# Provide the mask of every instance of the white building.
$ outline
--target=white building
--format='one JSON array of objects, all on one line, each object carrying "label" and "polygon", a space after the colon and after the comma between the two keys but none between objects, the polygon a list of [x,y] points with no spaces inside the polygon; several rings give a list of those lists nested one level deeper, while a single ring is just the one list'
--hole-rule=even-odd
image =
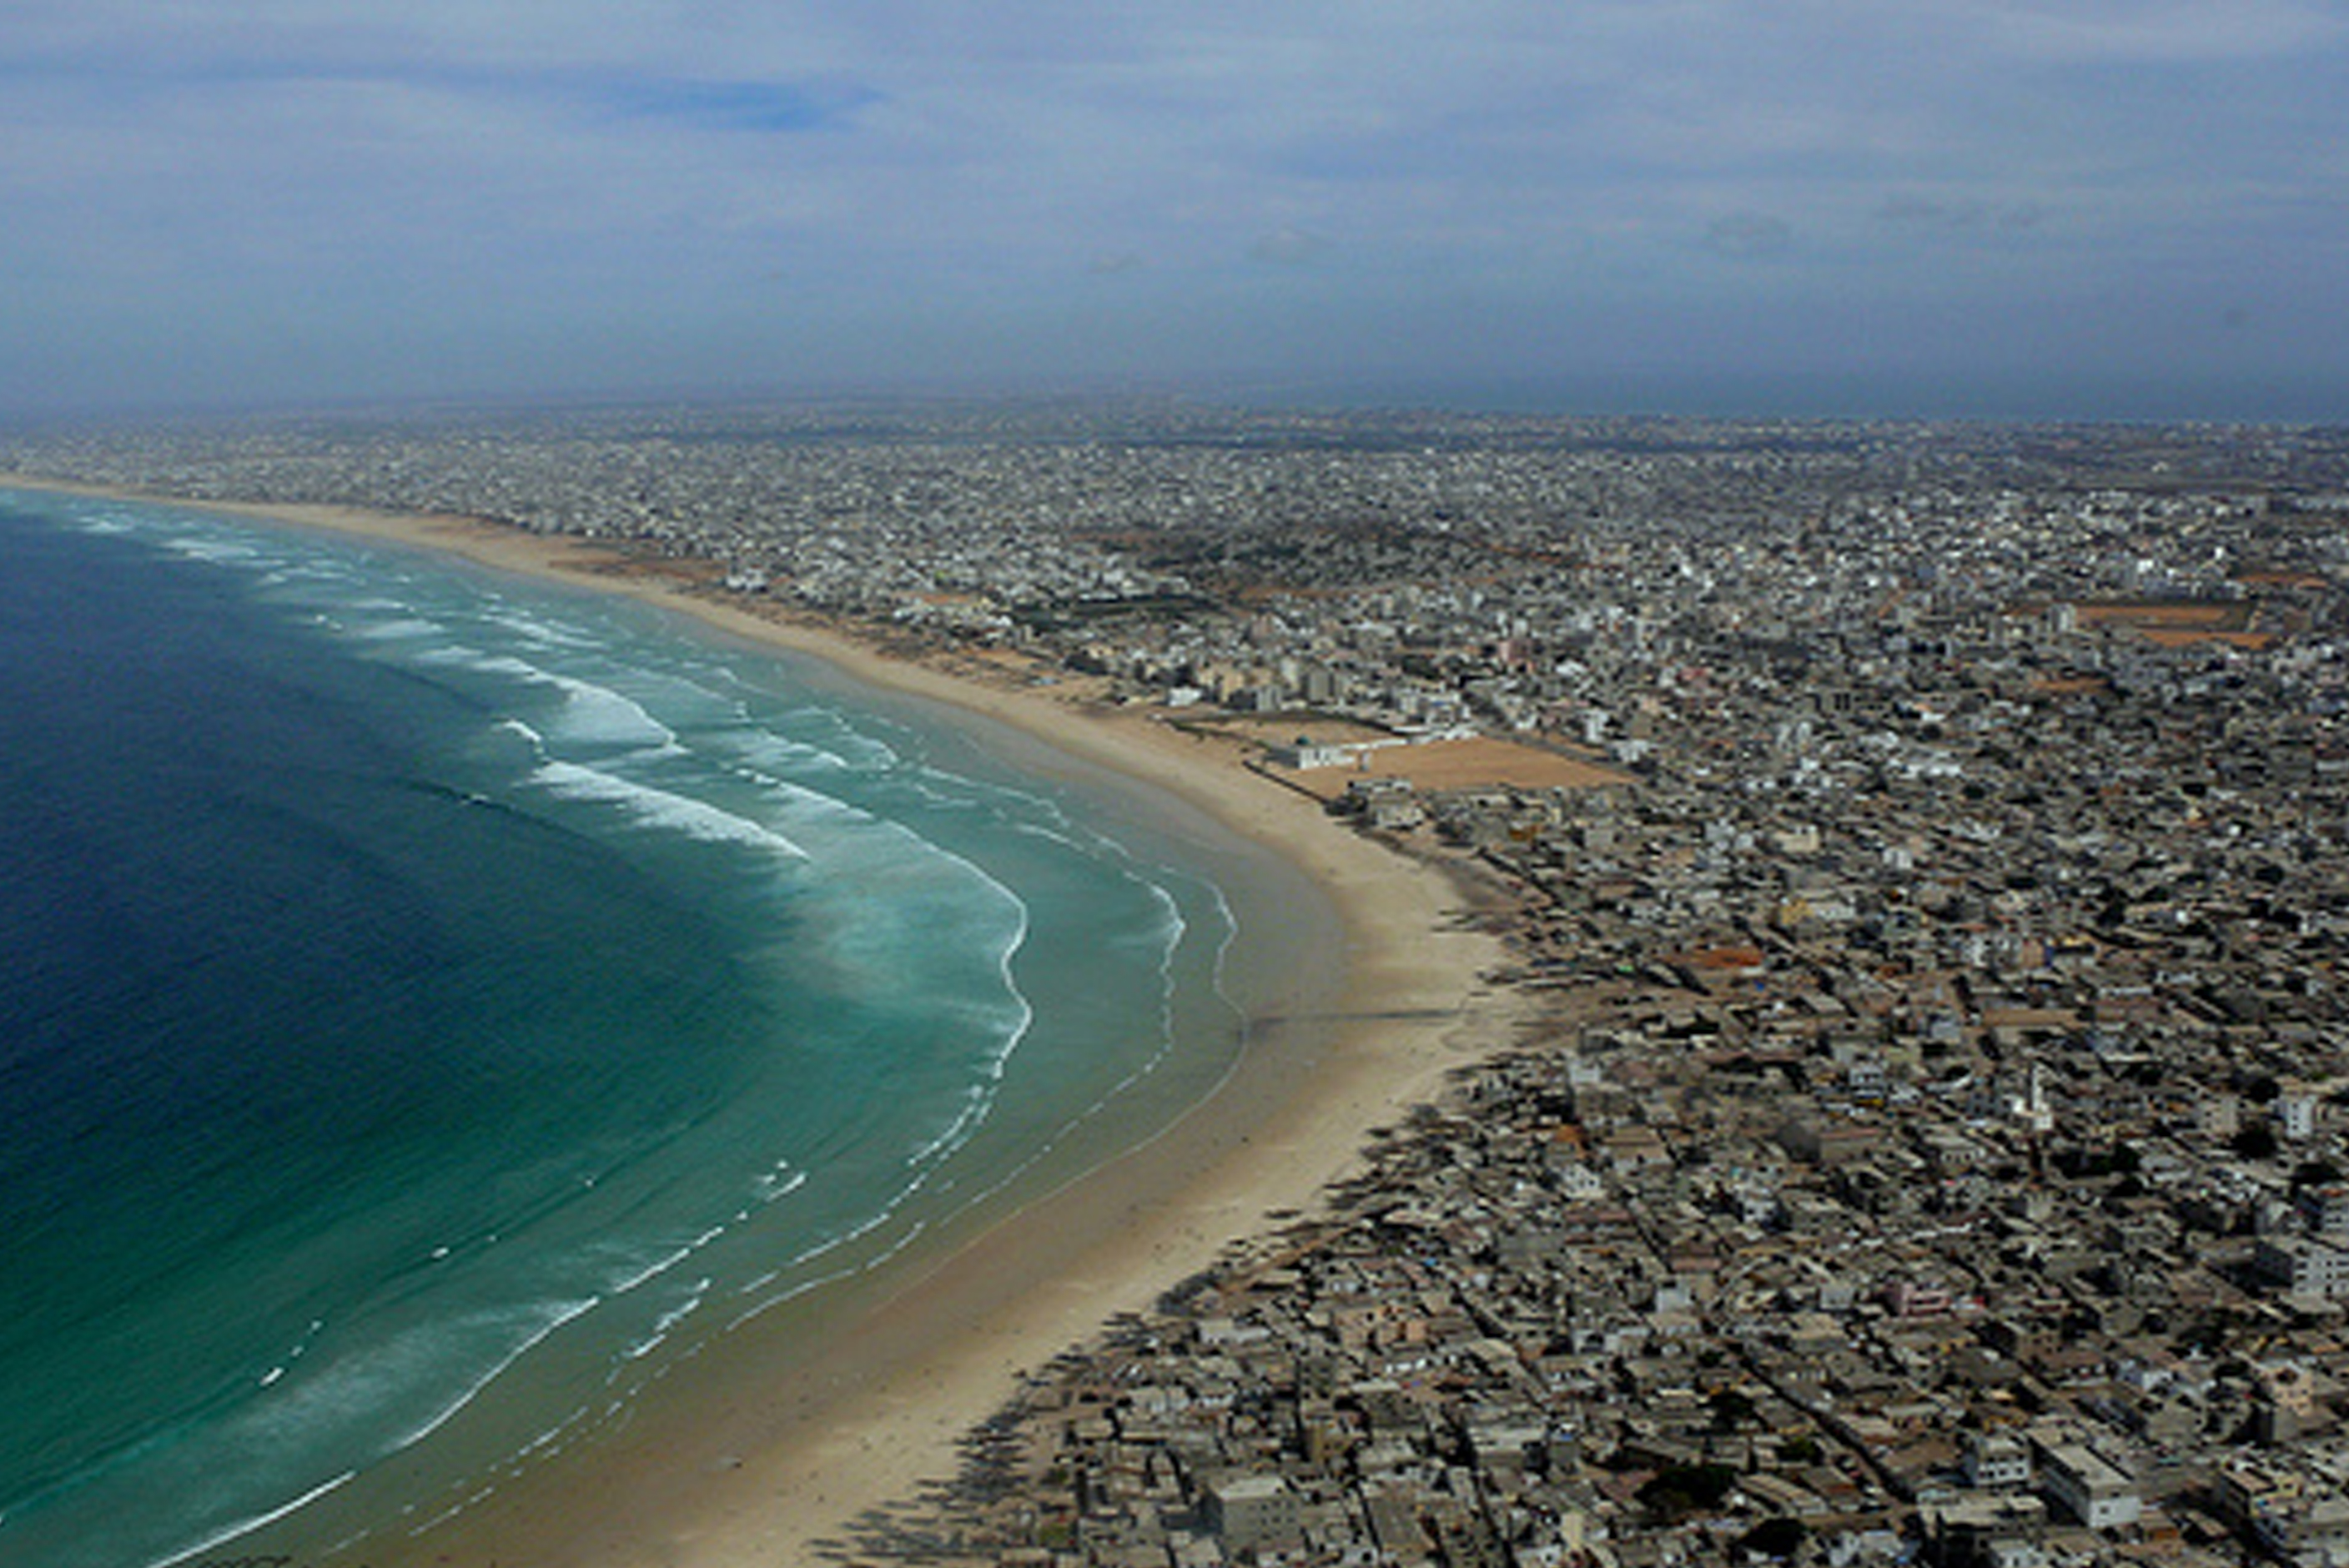
[{"label": "white building", "polygon": [[2315,1135],[2320,1100],[2318,1096],[2306,1088],[2293,1088],[2286,1090],[2276,1101],[2277,1129],[2285,1139],[2303,1142]]},{"label": "white building", "polygon": [[2039,1471],[2041,1489],[2049,1499],[2092,1530],[2109,1530],[2135,1523],[2141,1516],[2142,1501],[2134,1480],[2088,1448],[2073,1442],[2039,1445]]},{"label": "white building", "polygon": [[2028,1446],[2009,1433],[1970,1433],[1962,1459],[1962,1470],[1969,1486],[1983,1491],[2025,1486],[2031,1481],[2032,1469]]}]

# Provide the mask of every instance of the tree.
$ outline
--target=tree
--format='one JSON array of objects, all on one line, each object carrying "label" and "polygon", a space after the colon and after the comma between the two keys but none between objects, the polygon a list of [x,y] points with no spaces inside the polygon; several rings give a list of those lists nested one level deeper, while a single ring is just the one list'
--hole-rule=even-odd
[{"label": "tree", "polygon": [[1793,1558],[1807,1539],[1807,1527],[1799,1520],[1785,1516],[1774,1516],[1758,1523],[1740,1539],[1738,1545],[1748,1552],[1783,1560]]},{"label": "tree", "polygon": [[1752,1398],[1735,1388],[1723,1388],[1713,1393],[1708,1401],[1712,1415],[1712,1427],[1717,1432],[1726,1434],[1735,1432],[1754,1420],[1757,1409]]},{"label": "tree", "polygon": [[1659,1472],[1638,1489],[1635,1497],[1653,1516],[1665,1522],[1675,1522],[1694,1512],[1718,1507],[1736,1484],[1737,1470],[1723,1463],[1673,1465]]},{"label": "tree", "polygon": [[2330,1161],[2321,1158],[2303,1161],[2296,1166],[2291,1176],[2291,1185],[2296,1188],[2321,1187],[2341,1181],[2341,1171]]}]

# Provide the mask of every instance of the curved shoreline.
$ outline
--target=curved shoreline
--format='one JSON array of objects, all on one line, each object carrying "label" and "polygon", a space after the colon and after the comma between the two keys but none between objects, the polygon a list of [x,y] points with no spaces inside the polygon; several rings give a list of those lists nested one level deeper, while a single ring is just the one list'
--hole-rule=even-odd
[{"label": "curved shoreline", "polygon": [[[1226,1079],[1170,1126],[1006,1215],[963,1226],[939,1244],[687,1362],[616,1439],[545,1466],[419,1541],[374,1535],[353,1560],[454,1563],[680,1563],[698,1568],[809,1560],[862,1513],[955,1477],[960,1439],[1009,1400],[1022,1375],[1212,1264],[1230,1244],[1263,1232],[1353,1168],[1371,1130],[1435,1096],[1447,1071],[1507,1037],[1515,1006],[1481,987],[1498,946],[1444,922],[1463,895],[1444,872],[1367,841],[1209,743],[1130,714],[1085,711],[1035,690],[1009,690],[884,655],[846,634],[708,598],[665,573],[616,572],[623,559],[591,542],[452,518],[132,497],[364,535],[593,590],[630,593],[731,636],[819,659],[861,685],[978,716],[997,729],[981,745],[1025,770],[1071,771],[1175,798],[1305,877],[1335,917],[1294,907],[1299,950],[1243,938],[1266,970],[1254,1043]],[[274,1530],[240,1542],[336,1560]]]}]

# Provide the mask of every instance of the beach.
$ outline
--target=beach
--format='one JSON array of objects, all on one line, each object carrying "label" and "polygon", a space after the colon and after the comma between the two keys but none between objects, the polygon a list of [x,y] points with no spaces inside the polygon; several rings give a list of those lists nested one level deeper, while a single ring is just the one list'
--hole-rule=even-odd
[{"label": "beach", "polygon": [[[1268,1230],[1351,1167],[1371,1131],[1436,1096],[1448,1071],[1513,1038],[1513,999],[1479,980],[1500,961],[1496,945],[1454,918],[1467,895],[1447,872],[1353,834],[1309,799],[1247,769],[1238,750],[1140,715],[1076,703],[1057,688],[982,679],[886,655],[859,637],[699,590],[688,564],[649,562],[585,542],[463,520],[311,507],[238,506],[222,510],[447,552],[492,568],[632,594],[736,638],[815,657],[862,685],[969,716],[983,747],[1014,768],[1166,795],[1301,875],[1311,892],[1274,897],[1274,931],[1244,931],[1237,962],[1257,966],[1249,1046],[1229,1077],[1174,1125],[1019,1208],[955,1224],[885,1268],[758,1319],[677,1368],[610,1437],[522,1472],[448,1524],[409,1540],[376,1534],[347,1559],[368,1562],[732,1565],[847,1559],[835,1545],[864,1513],[954,1478],[962,1439],[1058,1353],[1209,1265],[1234,1242]],[[296,1519],[237,1544],[320,1562],[342,1560],[325,1543],[295,1537]]]}]

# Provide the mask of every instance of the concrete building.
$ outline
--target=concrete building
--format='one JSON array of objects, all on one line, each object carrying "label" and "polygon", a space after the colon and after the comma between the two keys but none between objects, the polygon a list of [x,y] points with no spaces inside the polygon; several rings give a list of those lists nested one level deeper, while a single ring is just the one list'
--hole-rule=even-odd
[{"label": "concrete building", "polygon": [[1297,1544],[1301,1537],[1302,1516],[1299,1498],[1283,1475],[1249,1473],[1225,1477],[1206,1487],[1204,1518],[1209,1529],[1228,1551],[1236,1553]]},{"label": "concrete building", "polygon": [[1968,1434],[1961,1470],[1969,1485],[1981,1491],[2027,1487],[2033,1476],[2029,1446],[2010,1433],[1994,1432]]},{"label": "concrete building", "polygon": [[2252,1260],[2255,1274],[2286,1294],[2322,1300],[2349,1297],[2349,1252],[2307,1237],[2289,1235],[2261,1237]]},{"label": "concrete building", "polygon": [[2092,1530],[2112,1530],[2134,1523],[2142,1516],[2142,1499],[2135,1481],[2084,1444],[2058,1442],[2038,1447],[2038,1470],[2042,1492],[2077,1521]]}]

